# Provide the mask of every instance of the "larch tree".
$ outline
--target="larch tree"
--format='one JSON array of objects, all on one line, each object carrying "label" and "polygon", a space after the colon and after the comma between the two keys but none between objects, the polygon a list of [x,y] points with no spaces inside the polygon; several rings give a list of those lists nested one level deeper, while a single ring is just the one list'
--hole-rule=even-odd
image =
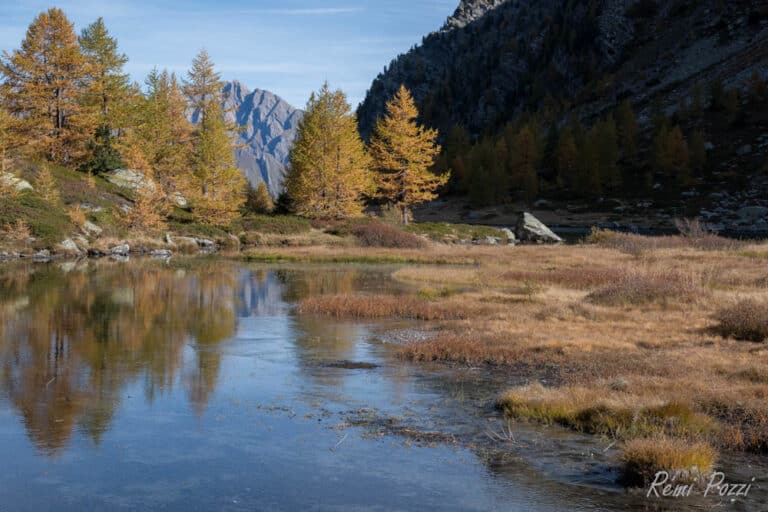
[{"label": "larch tree", "polygon": [[654,140],[654,146],[656,165],[660,171],[675,179],[681,185],[687,185],[690,180],[690,158],[688,144],[679,126],[675,126],[671,129],[664,127]]},{"label": "larch tree", "polygon": [[537,171],[540,158],[540,151],[536,128],[528,124],[524,124],[520,129],[515,136],[511,150],[511,169],[513,186],[517,188],[522,194],[525,199],[529,201],[535,198],[538,193],[539,184]]},{"label": "larch tree", "polygon": [[101,17],[84,29],[79,37],[79,44],[89,64],[88,82],[83,103],[95,111],[97,122],[96,130],[89,143],[92,154],[87,166],[87,171],[97,173],[114,169],[123,166],[118,150],[114,147],[113,138],[120,133],[127,123],[127,114],[125,110],[129,93],[129,80],[123,69],[128,60],[126,56],[118,51],[117,41],[109,33]]},{"label": "larch tree", "polygon": [[268,190],[266,185],[263,181],[255,188],[249,184],[248,187],[248,195],[246,203],[246,209],[253,212],[263,214],[272,212],[275,207],[273,199]]},{"label": "larch tree", "polygon": [[220,74],[216,72],[214,64],[205,50],[201,50],[195,58],[184,82],[183,90],[188,102],[194,109],[194,120],[196,124],[191,137],[191,172],[181,179],[185,181],[187,195],[193,206],[193,212],[198,221],[209,224],[220,225],[227,225],[238,216],[246,198],[246,180],[236,164],[232,134],[233,126],[225,120],[222,108],[222,84]]},{"label": "larch tree", "polygon": [[638,142],[639,128],[636,115],[629,100],[625,100],[620,105],[616,113],[616,120],[620,145],[625,157],[634,158],[637,156],[638,148]]},{"label": "larch tree", "polygon": [[439,175],[430,171],[442,148],[436,143],[438,130],[425,128],[417,123],[419,113],[411,94],[405,86],[401,85],[395,96],[386,104],[386,114],[378,120],[370,142],[370,147],[375,166],[378,190],[377,195],[397,207],[401,212],[403,223],[408,224],[410,208],[414,205],[429,201],[437,197],[436,190],[446,184],[451,176],[449,171]]},{"label": "larch tree", "polygon": [[371,170],[371,160],[361,139],[357,127],[357,121],[343,92],[339,90],[331,91],[327,82],[318,93],[313,93],[308,102],[305,115],[299,125],[296,139],[290,153],[290,164],[285,184],[292,210],[297,214],[311,218],[341,218],[361,215],[364,207],[364,196],[373,193],[374,185]]},{"label": "larch tree", "polygon": [[183,171],[189,167],[192,135],[192,127],[185,115],[187,104],[180,85],[173,74],[153,69],[145,81],[146,95],[134,89],[128,98],[132,120],[129,124],[133,126],[119,142],[122,157],[130,167],[146,172],[152,172],[166,194],[170,195],[182,188]]},{"label": "larch tree", "polygon": [[14,151],[21,143],[17,134],[16,125],[18,120],[14,117],[4,108],[0,105],[0,172],[6,173],[9,170]]},{"label": "larch tree", "polygon": [[87,154],[87,141],[93,130],[95,120],[82,101],[89,71],[89,65],[79,46],[73,26],[62,10],[53,7],[37,16],[29,27],[20,48],[10,53],[4,52],[0,65],[3,82],[0,88],[5,106],[9,112],[20,120],[18,130],[27,142],[33,155],[45,157],[60,164],[80,163]]},{"label": "larch tree", "polygon": [[578,158],[578,151],[572,129],[567,125],[561,132],[559,136],[556,152],[556,165],[558,173],[558,181],[561,186],[573,186],[577,170]]}]

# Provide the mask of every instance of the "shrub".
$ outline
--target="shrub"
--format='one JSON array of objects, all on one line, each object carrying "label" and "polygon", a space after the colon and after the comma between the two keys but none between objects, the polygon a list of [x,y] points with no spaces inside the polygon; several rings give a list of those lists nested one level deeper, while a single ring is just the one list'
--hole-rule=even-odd
[{"label": "shrub", "polygon": [[627,442],[624,446],[621,457],[624,467],[624,478],[627,483],[635,485],[646,485],[653,481],[657,472],[666,471],[680,483],[694,481],[707,474],[711,473],[716,459],[716,453],[712,447],[705,443],[662,437],[660,438],[651,438],[635,439]]},{"label": "shrub", "polygon": [[696,221],[681,221],[678,227],[684,233],[679,236],[647,236],[616,232],[608,230],[594,228],[585,241],[599,246],[618,250],[631,255],[638,256],[647,251],[666,249],[672,249],[691,248],[708,251],[730,250],[738,248],[742,244],[738,241],[721,237],[715,234],[707,232]]},{"label": "shrub", "polygon": [[732,337],[739,340],[762,342],[768,339],[768,303],[747,299],[721,309],[717,312],[716,317],[719,322],[717,329],[720,334],[725,337]]},{"label": "shrub", "polygon": [[627,271],[617,277],[615,281],[589,294],[587,300],[595,304],[612,306],[623,305],[636,305],[657,302],[665,302],[672,299],[692,297],[701,292],[693,276],[670,272],[657,272]]},{"label": "shrub", "polygon": [[405,248],[410,249],[423,247],[425,244],[424,240],[413,234],[404,232],[393,226],[379,222],[371,222],[353,228],[352,233],[359,241],[362,246],[369,247],[400,248]]}]

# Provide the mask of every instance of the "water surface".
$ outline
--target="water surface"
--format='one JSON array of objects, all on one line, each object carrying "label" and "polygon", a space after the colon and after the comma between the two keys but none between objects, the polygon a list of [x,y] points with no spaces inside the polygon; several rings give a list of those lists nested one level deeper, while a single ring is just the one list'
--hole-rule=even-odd
[{"label": "water surface", "polygon": [[[308,295],[357,291],[395,293],[413,292],[390,278],[392,267],[260,267],[219,260],[194,259],[175,261],[94,262],[0,266],[0,451],[4,465],[0,477],[0,511],[53,510],[503,510],[507,511],[712,509],[712,501],[650,502],[640,492],[627,492],[615,483],[617,476],[604,442],[555,429],[514,424],[514,442],[490,442],[488,432],[500,432],[503,423],[491,403],[502,386],[523,382],[525,377],[482,369],[410,365],[396,359],[392,350],[398,338],[390,333],[425,327],[413,324],[348,322],[297,314],[294,303]],[[755,500],[726,505],[728,510],[759,510],[762,505]],[[757,460],[755,465],[746,475],[765,470]]]}]

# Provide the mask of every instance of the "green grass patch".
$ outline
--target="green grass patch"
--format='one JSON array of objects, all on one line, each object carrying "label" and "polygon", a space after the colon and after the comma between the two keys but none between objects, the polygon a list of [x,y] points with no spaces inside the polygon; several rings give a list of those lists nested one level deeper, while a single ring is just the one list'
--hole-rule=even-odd
[{"label": "green grass patch", "polygon": [[33,235],[38,240],[32,245],[36,248],[51,247],[68,237],[76,228],[61,205],[55,205],[47,202],[33,193],[28,192],[15,197],[3,199],[0,203],[0,226],[14,223],[18,220],[22,220],[28,224]]},{"label": "green grass patch", "polygon": [[405,230],[414,234],[425,235],[433,241],[444,242],[459,240],[481,240],[487,237],[497,237],[502,239],[502,243],[506,241],[505,235],[497,228],[489,226],[470,225],[466,224],[438,223],[428,222],[426,223],[413,223],[404,227]]},{"label": "green grass patch", "polygon": [[418,256],[370,254],[347,254],[341,253],[337,254],[282,252],[251,250],[243,253],[241,257],[247,262],[274,263],[344,263],[375,264],[424,264],[447,265],[474,265],[478,263],[475,259],[460,258],[451,258],[423,256]]}]

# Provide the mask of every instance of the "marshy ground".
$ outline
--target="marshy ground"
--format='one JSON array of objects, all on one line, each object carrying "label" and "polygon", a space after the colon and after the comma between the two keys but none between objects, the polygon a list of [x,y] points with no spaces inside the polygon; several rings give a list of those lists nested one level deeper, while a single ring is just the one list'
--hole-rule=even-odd
[{"label": "marshy ground", "polygon": [[[768,449],[768,350],[768,247],[709,236],[652,238],[599,232],[587,243],[573,246],[469,247],[387,250],[309,248],[283,255],[278,249],[256,253],[256,259],[304,261],[354,261],[356,256],[388,262],[437,263],[433,265],[407,265],[394,272],[394,279],[410,284],[416,292],[408,295],[360,293],[315,295],[299,303],[300,312],[340,317],[412,319],[422,321],[423,333],[414,341],[406,341],[397,352],[403,360],[454,365],[487,366],[497,372],[509,371],[511,385],[498,390],[497,406],[513,422],[549,423],[601,437],[621,448],[620,460],[627,483],[646,484],[658,470],[676,470],[694,479],[717,468],[718,454],[743,451],[763,453]],[[520,386],[518,377],[523,369],[530,381]]]}]

